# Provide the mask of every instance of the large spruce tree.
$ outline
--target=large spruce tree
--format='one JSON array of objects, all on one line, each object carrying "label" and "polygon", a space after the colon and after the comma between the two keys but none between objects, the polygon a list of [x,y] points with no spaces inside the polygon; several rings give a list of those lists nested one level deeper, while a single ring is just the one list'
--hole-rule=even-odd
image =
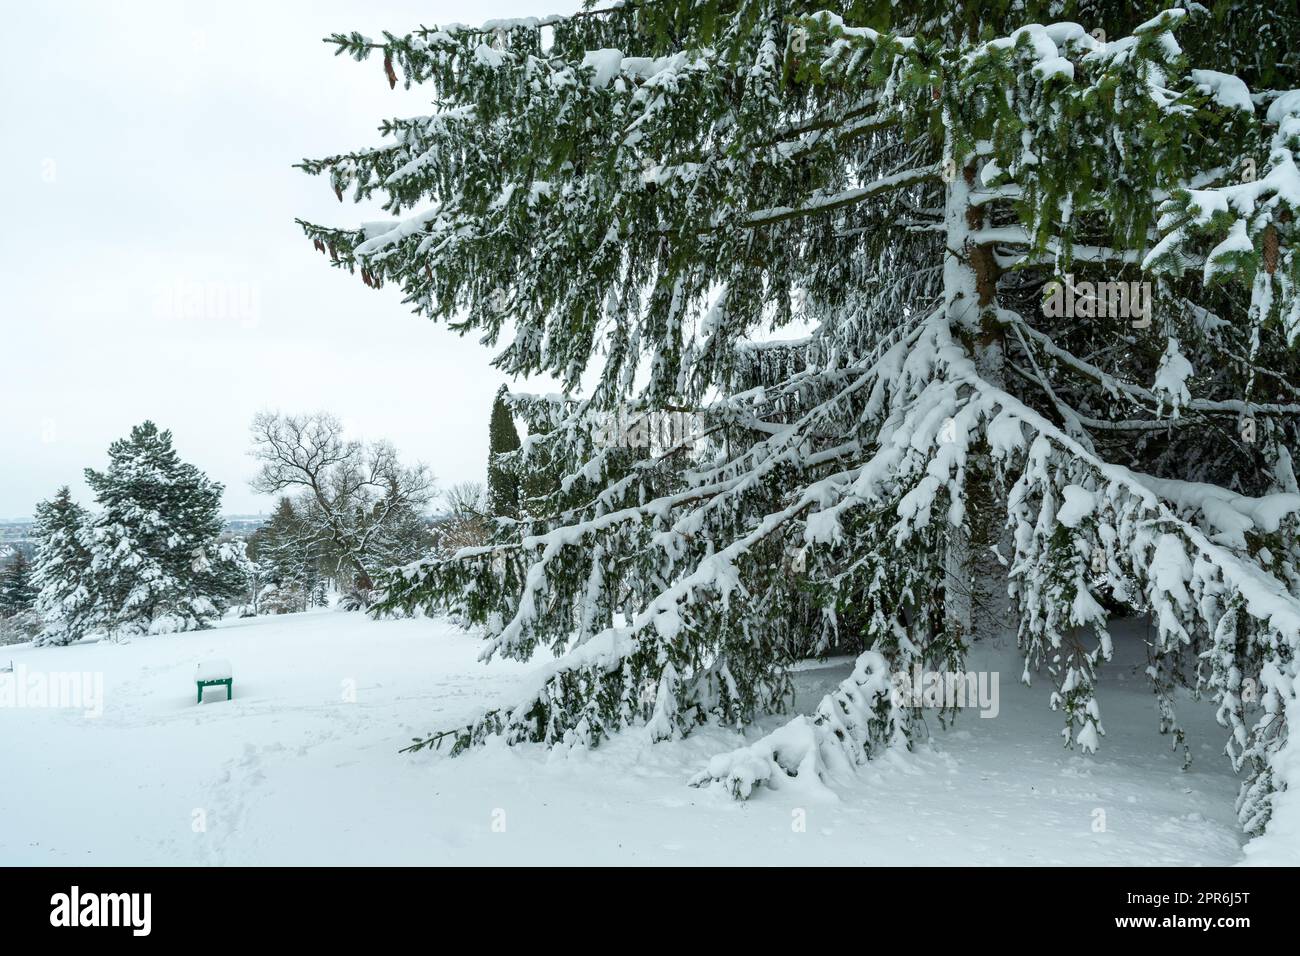
[{"label": "large spruce tree", "polygon": [[[950,670],[1011,605],[1028,674],[1046,674],[1070,744],[1092,751],[1103,733],[1094,675],[1112,653],[1107,621],[1116,609],[1153,620],[1149,673],[1165,730],[1179,736],[1173,689],[1184,683],[1213,696],[1243,783],[1238,811],[1247,830],[1262,830],[1284,794],[1300,828],[1300,762],[1285,762],[1300,639],[1300,498],[1292,465],[1300,420],[1296,370],[1300,116],[1297,19],[1268,5],[1035,0],[986,2],[848,0],[833,12],[792,0],[634,1],[570,16],[331,38],[341,54],[382,57],[389,83],[427,84],[438,103],[432,115],[386,121],[382,146],[303,163],[341,197],[382,198],[394,221],[347,229],[302,223],[318,249],[373,288],[396,284],[413,310],[503,346],[495,362],[507,375],[553,374],[567,393],[513,402],[539,439],[512,458],[519,475],[542,450],[564,475],[537,516],[500,530],[494,546],[410,567],[388,582],[391,604],[451,607],[487,632],[486,656],[529,657],[540,643],[564,656],[524,701],[422,740],[468,746],[491,734],[555,744],[593,743],[626,726],[645,723],[653,740],[679,736],[707,718],[739,726],[790,701],[790,661],[835,646],[864,646],[853,675],[810,716],[711,764],[696,778],[746,797],[756,785],[861,762],[885,745],[906,745],[922,728],[889,691],[891,676],[918,662]],[[690,413],[701,428],[665,450],[595,440],[611,415]]]}]

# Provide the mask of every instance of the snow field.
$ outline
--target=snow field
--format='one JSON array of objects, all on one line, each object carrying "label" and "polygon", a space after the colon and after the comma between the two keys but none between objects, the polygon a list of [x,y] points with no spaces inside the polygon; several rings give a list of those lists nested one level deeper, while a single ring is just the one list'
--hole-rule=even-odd
[{"label": "snow field", "polygon": [[[988,864],[1181,865],[1237,863],[1244,855],[1232,808],[1237,782],[1220,752],[1223,734],[1208,703],[1185,702],[1181,713],[1196,760],[1189,771],[1156,730],[1152,698],[1140,670],[1140,629],[1116,637],[1117,662],[1104,669],[1099,697],[1106,737],[1094,758],[1061,749],[1059,716],[1048,710],[1045,681],[1027,689],[1016,682],[1021,666],[1009,642],[973,653],[968,668],[1001,670],[999,716],[983,720],[971,709],[946,733],[928,716],[935,738],[912,754],[892,754],[827,787],[796,779],[737,803],[719,789],[691,789],[685,782],[713,756],[745,742],[724,728],[704,727],[683,741],[650,745],[637,729],[587,753],[495,744],[453,759],[438,753],[398,754],[411,738],[474,716],[484,707],[513,697],[545,662],[479,664],[479,640],[442,620],[372,621],[358,614],[319,612],[223,622],[214,630],[63,648],[10,647],[3,656],[30,671],[102,671],[104,715],[93,719],[71,710],[9,707],[0,716],[0,864],[736,864]],[[228,659],[234,671],[235,699],[194,702],[194,665],[212,658]],[[800,668],[796,709],[807,710],[852,668],[843,658]],[[784,721],[777,715],[748,733],[750,741]]]}]

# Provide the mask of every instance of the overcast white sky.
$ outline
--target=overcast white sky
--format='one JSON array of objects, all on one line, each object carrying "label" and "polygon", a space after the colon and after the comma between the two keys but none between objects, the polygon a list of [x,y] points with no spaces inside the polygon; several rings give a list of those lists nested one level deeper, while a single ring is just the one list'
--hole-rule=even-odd
[{"label": "overcast white sky", "polygon": [[[430,111],[428,93],[388,89],[379,59],[362,64],[335,56],[319,39],[331,32],[403,32],[417,25],[572,11],[578,0],[353,0],[272,0],[71,2],[56,0],[6,8],[6,51],[0,62],[0,370],[0,518],[22,518],[65,482],[89,505],[82,469],[103,466],[108,444],[145,418],[173,431],[180,454],[226,486],[226,513],[266,511],[272,503],[249,491],[248,424],[258,409],[329,410],[341,417],[356,437],[392,439],[405,458],[429,462],[442,483],[484,478],[488,408],[503,376],[489,365],[490,350],[407,311],[394,287],[373,292],[314,253],[293,221],[295,216],[344,226],[383,216],[377,209],[337,204],[326,181],[290,168],[298,160],[380,142],[375,129],[382,118]],[[552,391],[550,381],[514,387]],[[198,297],[212,304],[192,315]]]}]

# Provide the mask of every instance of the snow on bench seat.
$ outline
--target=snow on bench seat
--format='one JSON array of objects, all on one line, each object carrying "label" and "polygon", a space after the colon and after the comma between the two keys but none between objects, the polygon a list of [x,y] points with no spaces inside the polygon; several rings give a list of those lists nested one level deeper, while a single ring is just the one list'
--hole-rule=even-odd
[{"label": "snow on bench seat", "polygon": [[222,659],[200,662],[197,667],[196,677],[197,681],[223,681],[232,679],[232,668],[229,661]]}]

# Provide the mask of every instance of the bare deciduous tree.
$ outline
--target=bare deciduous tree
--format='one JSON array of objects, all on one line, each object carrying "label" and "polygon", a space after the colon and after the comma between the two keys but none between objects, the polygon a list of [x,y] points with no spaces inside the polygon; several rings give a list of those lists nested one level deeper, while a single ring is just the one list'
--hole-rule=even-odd
[{"label": "bare deciduous tree", "polygon": [[438,550],[447,553],[453,553],[463,548],[483,546],[489,542],[491,523],[485,512],[486,490],[480,482],[457,482],[442,493],[443,509],[436,520],[438,535]]},{"label": "bare deciduous tree", "polygon": [[342,425],[336,417],[323,411],[299,416],[262,411],[254,419],[252,427],[253,455],[263,465],[252,483],[253,490],[268,494],[299,492],[305,505],[303,518],[331,543],[341,569],[345,565],[354,574],[358,591],[365,596],[371,588],[383,554],[399,526],[422,514],[433,496],[433,475],[423,463],[405,467],[399,460],[396,449],[387,441],[365,443],[344,438]]}]

